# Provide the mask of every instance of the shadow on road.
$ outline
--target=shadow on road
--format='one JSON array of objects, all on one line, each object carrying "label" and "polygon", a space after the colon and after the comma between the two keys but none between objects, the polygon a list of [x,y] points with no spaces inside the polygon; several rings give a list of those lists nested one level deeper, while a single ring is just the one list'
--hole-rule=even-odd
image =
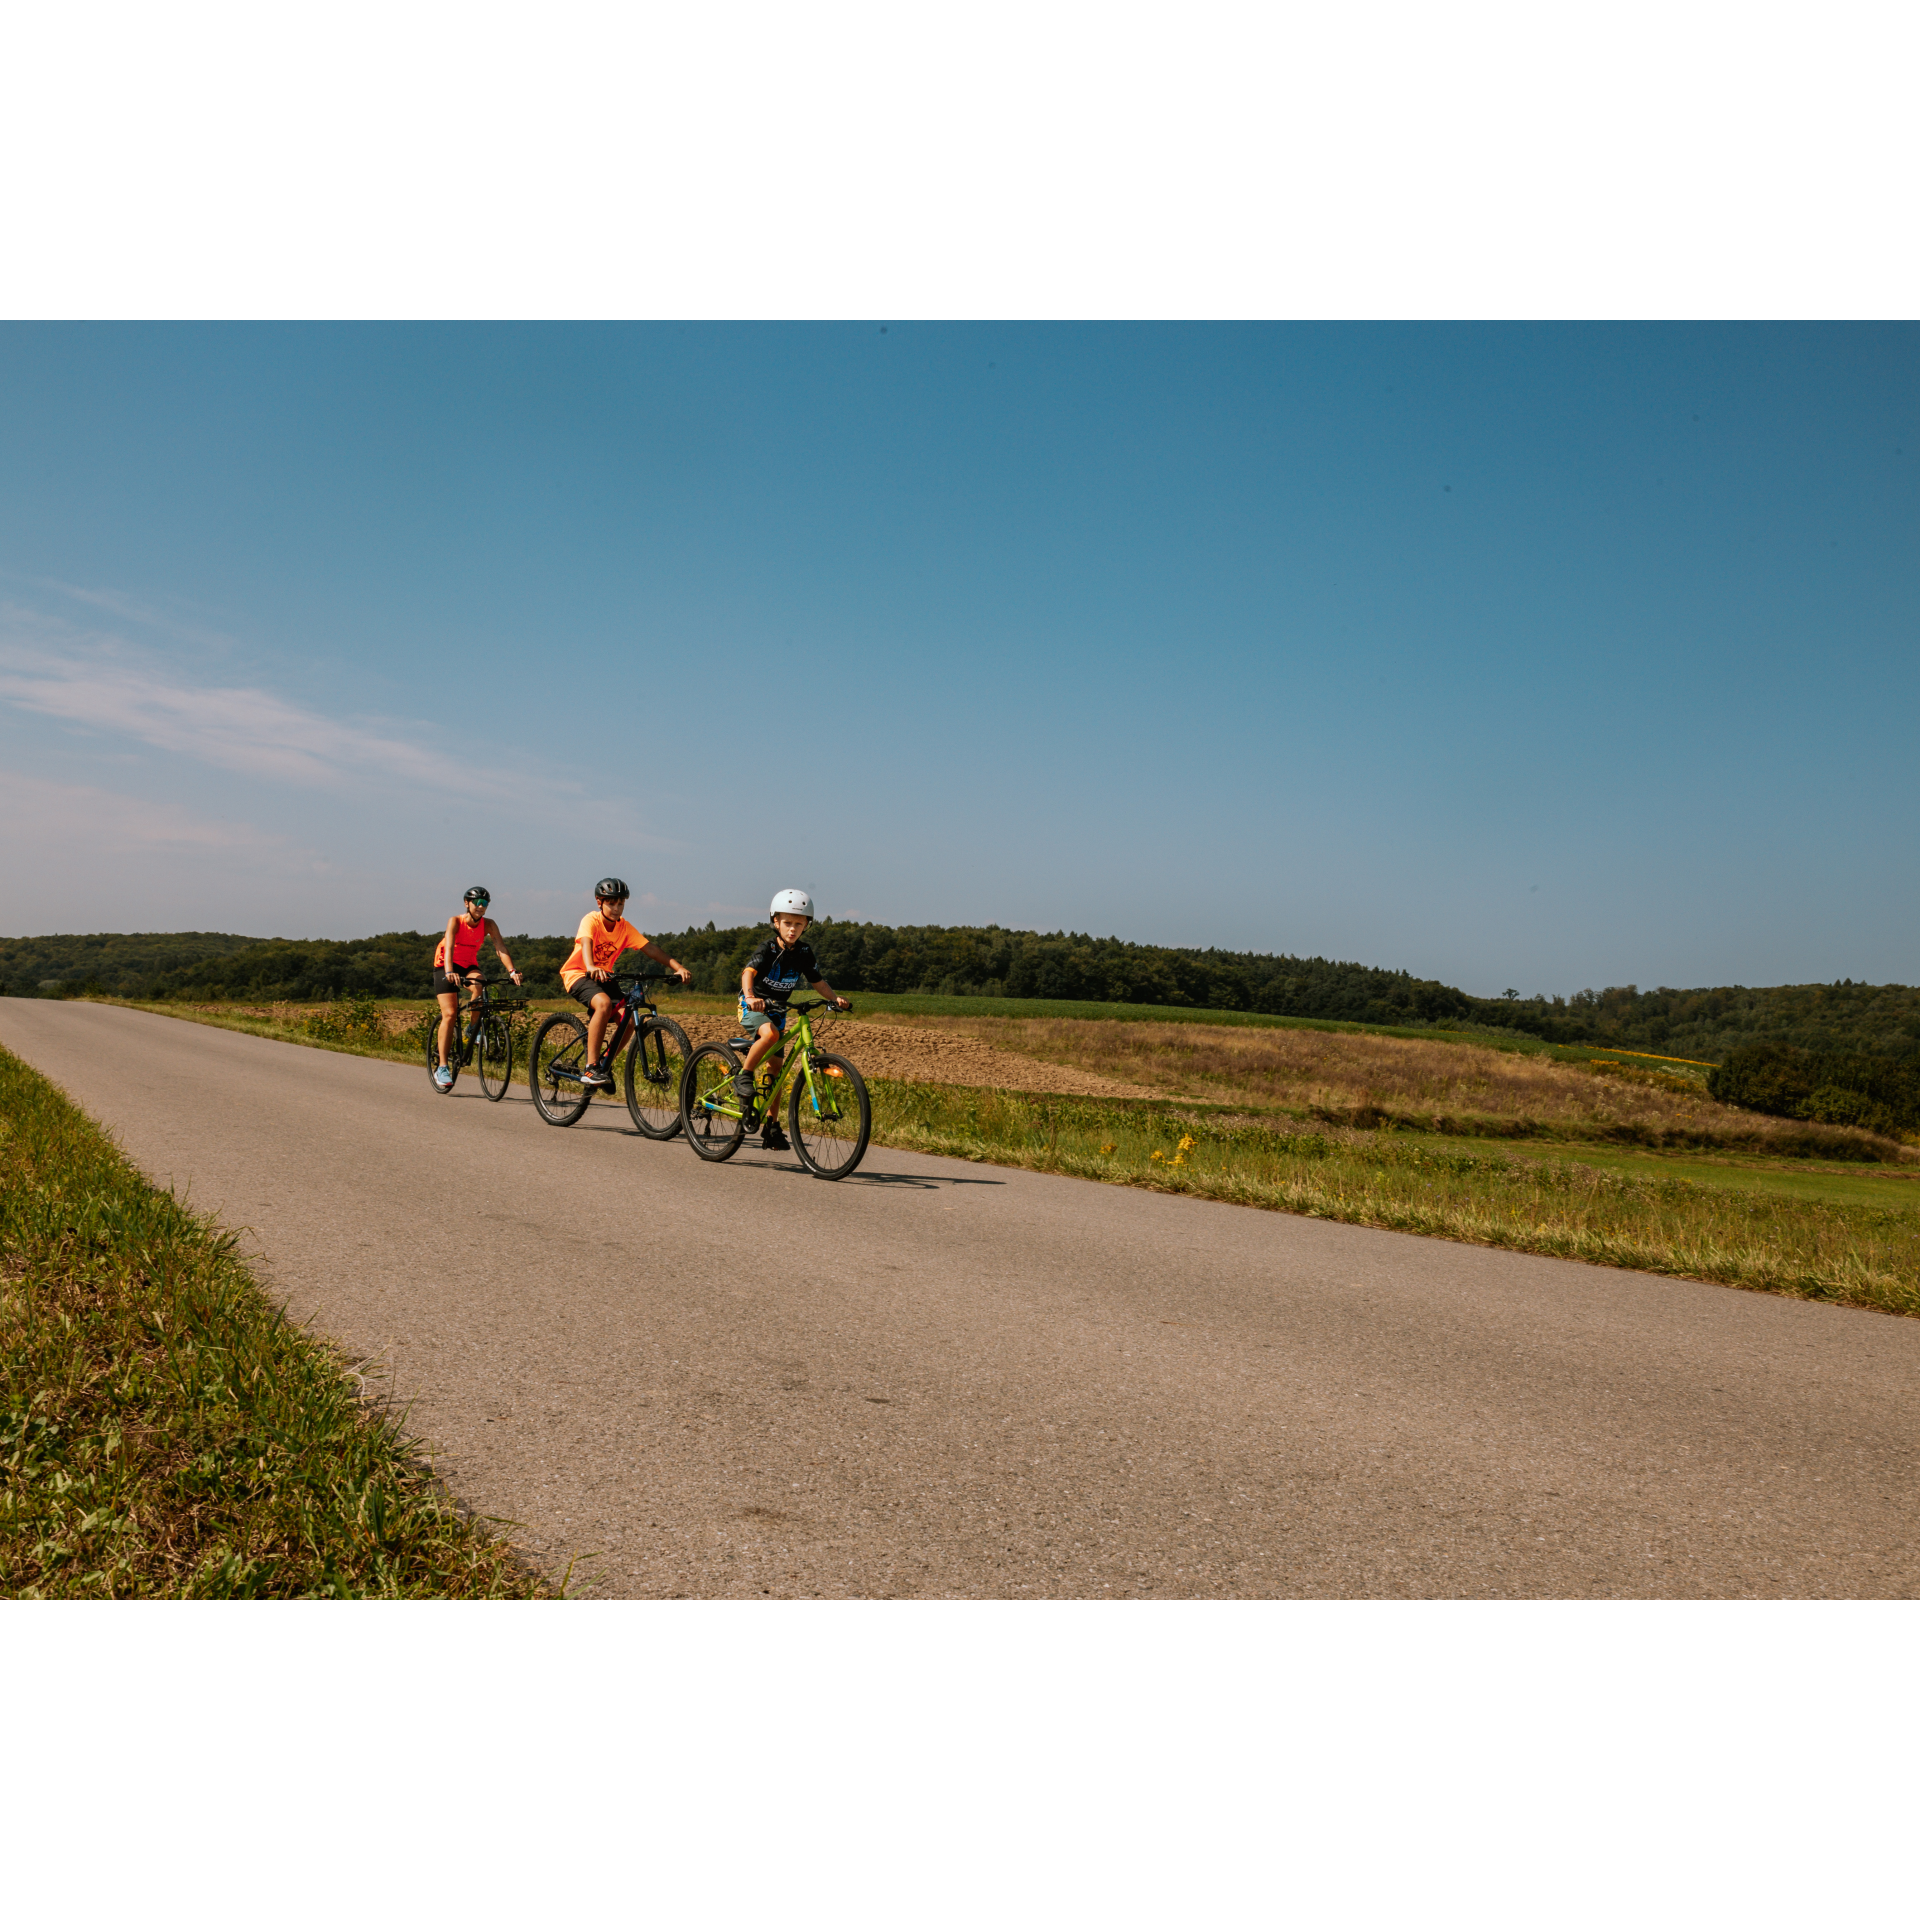
[{"label": "shadow on road", "polygon": [[[926,1190],[964,1186],[999,1187],[1008,1184],[1002,1179],[979,1176],[953,1176],[856,1170],[845,1178],[845,1185]],[[671,1146],[680,1152],[688,1151],[681,1140],[666,1142],[649,1140],[628,1123],[623,1112],[589,1110],[570,1130],[579,1134],[613,1134],[652,1146]],[[813,1176],[795,1160],[785,1157],[764,1157],[764,1150],[747,1142],[736,1156],[718,1164],[736,1170],[778,1173],[812,1180]]]},{"label": "shadow on road", "polygon": [[[963,1186],[1005,1186],[1005,1181],[992,1178],[856,1171],[844,1177],[842,1184],[850,1187],[872,1186],[927,1190]],[[803,1166],[794,1161],[781,1159],[748,1160],[742,1157],[721,1164],[763,1172],[770,1172],[812,1180],[814,1176]]]}]

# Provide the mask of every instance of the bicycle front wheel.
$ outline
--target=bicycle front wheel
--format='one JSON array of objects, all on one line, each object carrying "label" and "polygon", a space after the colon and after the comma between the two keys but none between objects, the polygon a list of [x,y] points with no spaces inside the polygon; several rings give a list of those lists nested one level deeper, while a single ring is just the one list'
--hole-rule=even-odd
[{"label": "bicycle front wheel", "polygon": [[710,1045],[699,1048],[687,1063],[681,1080],[680,1113],[683,1133],[696,1154],[709,1161],[724,1161],[736,1151],[745,1135],[745,1118],[732,1082],[739,1069],[739,1056],[724,1046]]},{"label": "bicycle front wheel", "polygon": [[591,1101],[591,1090],[581,1085],[577,1077],[585,1065],[586,1027],[577,1017],[565,1013],[550,1015],[537,1030],[529,1055],[529,1085],[534,1104],[544,1120],[554,1126],[569,1126],[579,1119]]},{"label": "bicycle front wheel", "polygon": [[860,1162],[870,1139],[871,1113],[868,1091],[858,1069],[841,1055],[815,1054],[808,1063],[809,1071],[796,1076],[789,1104],[790,1135],[797,1156],[816,1178],[836,1181],[851,1173]]},{"label": "bicycle front wheel", "polygon": [[625,1097],[634,1126],[647,1138],[667,1141],[681,1130],[680,1095],[690,1048],[685,1032],[669,1018],[655,1017],[648,1019],[627,1049],[625,1072]]},{"label": "bicycle front wheel", "polygon": [[508,1022],[496,1015],[488,1015],[483,1022],[475,1047],[481,1085],[488,1099],[497,1102],[505,1096],[512,1077],[513,1063],[513,1036]]},{"label": "bicycle front wheel", "polygon": [[439,1065],[438,1044],[438,1023],[426,1027],[424,1038],[424,1051],[425,1065],[435,1091],[442,1094],[451,1092],[453,1081],[457,1080],[460,1068],[459,1036],[457,1027],[451,1044],[447,1064],[452,1077],[446,1086],[441,1086],[435,1076]]}]

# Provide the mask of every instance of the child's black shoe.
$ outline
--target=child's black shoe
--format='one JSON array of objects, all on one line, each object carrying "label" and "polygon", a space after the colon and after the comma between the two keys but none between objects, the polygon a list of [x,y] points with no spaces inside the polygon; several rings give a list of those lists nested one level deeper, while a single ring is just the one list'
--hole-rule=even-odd
[{"label": "child's black shoe", "polygon": [[788,1138],[777,1123],[769,1122],[762,1131],[761,1141],[764,1148],[774,1151],[788,1151],[790,1146]]}]

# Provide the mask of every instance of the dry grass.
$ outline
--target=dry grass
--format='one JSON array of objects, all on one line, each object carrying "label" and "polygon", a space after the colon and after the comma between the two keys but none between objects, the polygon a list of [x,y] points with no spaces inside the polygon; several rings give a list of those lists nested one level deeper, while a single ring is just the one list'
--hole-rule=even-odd
[{"label": "dry grass", "polygon": [[922,1023],[972,1033],[1018,1052],[1148,1088],[1162,1096],[1271,1109],[1324,1124],[1514,1138],[1545,1137],[1604,1139],[1650,1145],[1727,1147],[1774,1154],[1842,1159],[1920,1158],[1860,1130],[1781,1120],[1719,1105],[1676,1076],[1602,1064],[1593,1067],[1475,1045],[1299,1030],[1177,1026],[1165,1023],[995,1019],[991,1021],[950,1020]]},{"label": "dry grass", "polygon": [[1768,1193],[1719,1190],[1680,1179],[1537,1161],[1406,1136],[1282,1128],[1232,1118],[1162,1111],[1134,1102],[1099,1102],[935,1086],[876,1084],[874,1139],[884,1144],[1175,1192],[1341,1221],[1911,1315],[1920,1314],[1920,1224],[1912,1213]]}]

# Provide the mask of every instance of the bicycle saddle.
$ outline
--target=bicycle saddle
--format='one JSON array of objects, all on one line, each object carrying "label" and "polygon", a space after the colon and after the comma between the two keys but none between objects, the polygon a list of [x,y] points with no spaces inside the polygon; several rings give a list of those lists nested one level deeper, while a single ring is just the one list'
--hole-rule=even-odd
[{"label": "bicycle saddle", "polygon": [[749,1050],[752,1044],[752,1038],[744,1035],[727,1039],[725,1044],[730,1049],[742,1054]]}]

